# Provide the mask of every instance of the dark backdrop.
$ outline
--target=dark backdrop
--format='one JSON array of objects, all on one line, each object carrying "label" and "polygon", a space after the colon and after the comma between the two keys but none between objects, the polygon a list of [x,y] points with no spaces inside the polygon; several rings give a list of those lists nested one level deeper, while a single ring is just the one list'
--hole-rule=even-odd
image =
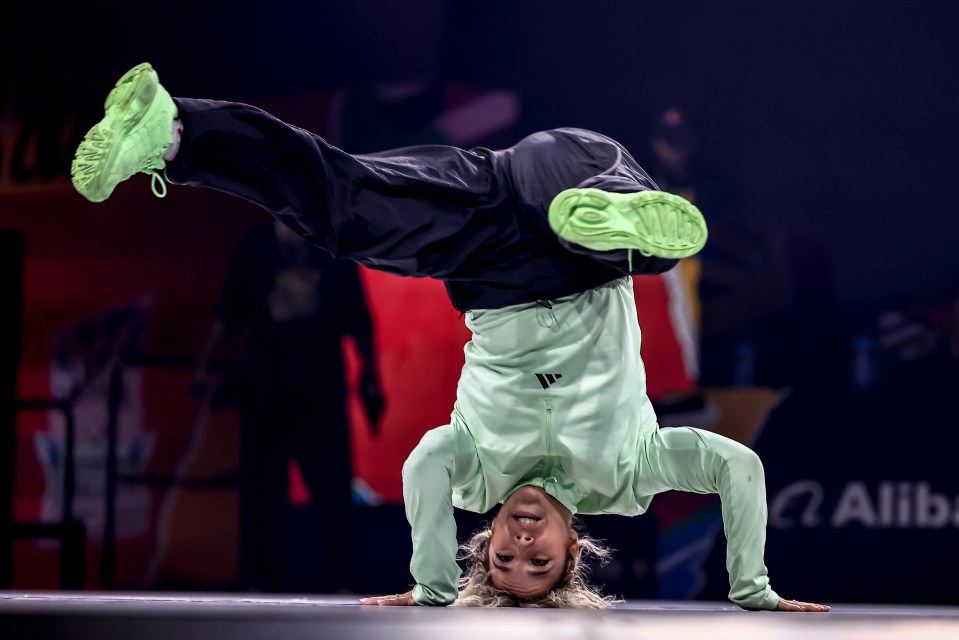
[{"label": "dark backdrop", "polygon": [[[956,366],[938,359],[928,367],[890,372],[880,392],[847,390],[849,340],[886,308],[937,307],[941,318],[959,294],[959,264],[954,247],[959,229],[955,199],[959,134],[959,9],[953,1],[823,0],[789,3],[756,0],[643,2],[471,1],[228,2],[219,0],[180,6],[110,1],[93,3],[16,3],[0,10],[0,114],[24,121],[61,109],[83,129],[97,119],[101,101],[116,77],[135,63],[149,59],[176,94],[254,102],[418,78],[515,91],[523,113],[515,136],[558,125],[593,128],[618,138],[645,164],[652,120],[666,106],[681,105],[695,118],[704,158],[737,185],[742,194],[744,224],[770,237],[780,262],[793,262],[791,317],[773,334],[774,352],[802,360],[805,386],[772,415],[777,434],[758,444],[770,470],[771,495],[803,477],[817,477],[827,494],[824,513],[862,488],[878,503],[885,483],[903,483],[901,502],[916,503],[921,481],[931,482],[931,493],[947,496],[957,522],[925,539],[913,519],[881,524],[878,542],[867,536],[866,516],[843,522],[842,532],[830,536],[826,525],[803,539],[793,520],[771,533],[780,565],[797,567],[786,581],[814,599],[815,578],[798,579],[809,566],[787,550],[804,539],[841,549],[828,556],[834,567],[846,550],[878,545],[876,554],[899,557],[929,542],[912,573],[847,577],[828,597],[883,600],[874,580],[884,577],[902,586],[887,598],[909,599],[908,582],[930,574],[931,581],[916,597],[926,601],[951,601],[948,577],[936,580],[929,568],[959,523],[956,477],[939,473],[945,462],[923,451],[955,448],[958,422],[952,397]],[[62,178],[71,150],[65,145],[38,178]],[[228,254],[210,230],[211,258]],[[788,342],[827,347],[797,355]],[[861,557],[855,563],[857,575],[871,568]],[[47,243],[58,233],[55,225],[43,229]],[[803,440],[802,452],[789,444],[794,437]],[[798,382],[780,375],[772,383]],[[822,448],[830,452],[804,464]]]}]

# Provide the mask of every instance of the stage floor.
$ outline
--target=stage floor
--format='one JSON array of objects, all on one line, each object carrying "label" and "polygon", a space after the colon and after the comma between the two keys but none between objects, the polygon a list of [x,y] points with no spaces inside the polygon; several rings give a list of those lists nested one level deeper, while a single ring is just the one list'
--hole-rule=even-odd
[{"label": "stage floor", "polygon": [[959,607],[834,605],[830,614],[746,612],[730,604],[630,601],[605,611],[505,609],[486,610],[415,607],[361,607],[353,596],[250,596],[245,594],[0,592],[0,638],[7,640],[58,638],[82,640],[298,640],[387,638],[391,640],[509,640],[513,638],[557,640],[622,640],[626,639],[675,640],[860,640],[959,639]]}]

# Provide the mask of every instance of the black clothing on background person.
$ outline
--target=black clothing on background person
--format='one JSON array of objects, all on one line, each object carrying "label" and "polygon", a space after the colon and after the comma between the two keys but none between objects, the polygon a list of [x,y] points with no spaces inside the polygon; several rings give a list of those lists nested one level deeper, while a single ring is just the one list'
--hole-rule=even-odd
[{"label": "black clothing on background person", "polygon": [[[205,370],[222,341],[248,329],[249,335],[243,388],[237,407],[241,415],[241,540],[240,583],[245,587],[273,591],[291,591],[289,548],[284,530],[288,509],[288,471],[291,458],[297,461],[311,497],[311,527],[319,538],[312,548],[327,548],[325,537],[335,528],[324,525],[324,519],[336,519],[339,530],[351,522],[351,464],[349,427],[346,408],[347,389],[341,342],[343,335],[353,336],[364,364],[360,390],[374,430],[382,407],[372,350],[372,325],[355,263],[336,259],[307,243],[283,226],[272,222],[255,227],[236,247],[220,296],[214,308],[215,326],[200,368]],[[297,587],[329,592],[350,586],[349,541],[336,540],[336,554],[324,554],[318,559],[322,565],[308,583],[297,579]],[[316,554],[311,548],[302,555]]]},{"label": "black clothing on background person", "polygon": [[[706,386],[758,383],[762,380],[769,381],[770,363],[794,362],[795,358],[784,353],[770,354],[770,340],[764,337],[774,331],[776,317],[782,305],[781,274],[774,258],[768,236],[757,229],[751,229],[744,218],[742,193],[728,177],[705,162],[699,152],[697,135],[684,110],[673,107],[662,112],[651,137],[651,147],[655,160],[650,172],[661,187],[686,199],[709,214],[709,242],[695,258],[701,266],[697,290],[701,309],[699,382]],[[757,367],[755,361],[762,355],[763,366]]]},{"label": "black clothing on background person", "polygon": [[[341,350],[341,337],[348,335],[370,339],[372,327],[356,265],[349,261],[335,259],[270,222],[256,227],[242,239],[235,251],[219,298],[212,313],[232,333],[250,329],[249,362],[254,373],[265,388],[274,391],[282,387],[338,397],[345,393],[344,365]],[[322,382],[322,388],[316,388],[315,382]]]}]

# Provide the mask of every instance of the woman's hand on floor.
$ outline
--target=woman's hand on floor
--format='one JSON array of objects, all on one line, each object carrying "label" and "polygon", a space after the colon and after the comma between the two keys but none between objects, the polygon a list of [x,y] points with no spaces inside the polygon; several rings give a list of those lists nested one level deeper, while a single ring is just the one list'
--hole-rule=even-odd
[{"label": "woman's hand on floor", "polygon": [[393,606],[416,606],[417,603],[413,600],[412,594],[412,590],[405,593],[383,596],[375,596],[360,599],[360,603],[364,605]]},{"label": "woman's hand on floor", "polygon": [[777,610],[781,611],[804,612],[827,612],[831,609],[829,606],[780,598]]}]

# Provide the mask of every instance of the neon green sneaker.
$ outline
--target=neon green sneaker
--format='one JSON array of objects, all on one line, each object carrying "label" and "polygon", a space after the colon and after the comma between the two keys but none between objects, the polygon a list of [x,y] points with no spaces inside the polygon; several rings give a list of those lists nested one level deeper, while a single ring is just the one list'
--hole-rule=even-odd
[{"label": "neon green sneaker", "polygon": [[694,205],[679,196],[659,191],[646,191],[627,193],[614,193],[592,188],[576,188],[563,191],[554,198],[549,208],[548,219],[551,227],[561,239],[597,251],[607,251],[623,249],[639,251],[642,255],[676,259],[688,257],[702,250],[707,238],[707,229],[702,214]]},{"label": "neon green sneaker", "polygon": [[153,175],[152,190],[159,197],[166,196],[166,185],[159,171],[167,166],[162,156],[173,141],[173,122],[177,116],[176,106],[169,94],[159,83],[158,76],[149,63],[142,63],[124,74],[107,97],[104,118],[88,131],[76,152],[71,167],[71,178],[78,192],[92,202],[101,202],[109,197],[118,183],[140,172]]}]

